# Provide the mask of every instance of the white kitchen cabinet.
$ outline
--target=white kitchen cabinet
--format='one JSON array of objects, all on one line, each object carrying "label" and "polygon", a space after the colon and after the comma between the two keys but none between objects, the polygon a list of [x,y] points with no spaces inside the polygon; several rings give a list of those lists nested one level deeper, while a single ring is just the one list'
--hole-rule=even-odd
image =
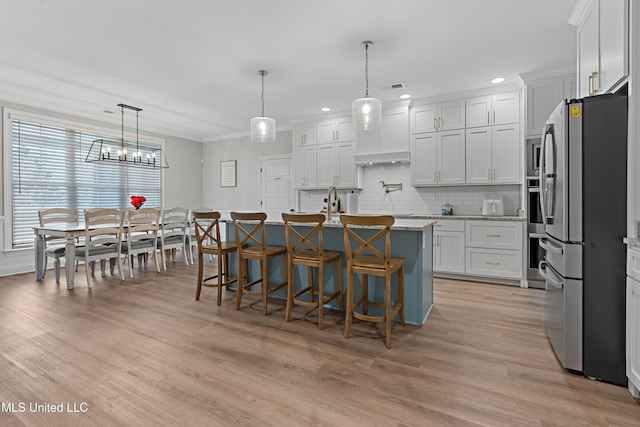
[{"label": "white kitchen cabinet", "polygon": [[629,42],[628,13],[629,7],[628,0],[592,0],[587,5],[581,16],[577,32],[578,54],[578,96],[582,97],[606,93],[610,91],[628,75],[628,50]]},{"label": "white kitchen cabinet", "polygon": [[469,220],[465,225],[465,273],[473,275],[522,280],[522,239],[523,231],[521,222]]},{"label": "white kitchen cabinet", "polygon": [[317,145],[307,145],[300,147],[294,147],[293,151],[294,171],[294,187],[298,189],[312,189],[317,187]]},{"label": "white kitchen cabinet", "polygon": [[319,144],[317,147],[317,158],[318,176],[317,187],[322,188],[327,188],[331,186],[338,188],[361,188],[362,184],[362,171],[360,167],[355,166],[354,161],[355,141],[347,141],[328,144]]},{"label": "white kitchen cabinet", "polygon": [[466,130],[466,183],[473,184],[485,184],[491,182],[492,174],[491,157],[492,159],[491,138],[491,127],[485,126]]},{"label": "white kitchen cabinet", "polygon": [[491,159],[492,177],[491,182],[503,184],[520,182],[520,149],[519,124],[508,124],[510,125],[493,126],[491,140]]},{"label": "white kitchen cabinet", "polygon": [[515,123],[519,122],[519,92],[509,92],[472,98],[466,100],[466,128],[480,127],[492,125],[497,125]]},{"label": "white kitchen cabinet", "polygon": [[629,380],[629,391],[635,398],[640,398],[640,251],[629,248],[627,251],[627,258],[626,303],[626,374]]},{"label": "white kitchen cabinet", "polygon": [[355,141],[356,137],[355,129],[353,127],[351,117],[340,117],[342,118],[324,120],[317,123],[317,137],[316,139],[318,144],[347,141]]},{"label": "white kitchen cabinet", "polygon": [[356,154],[396,153],[409,151],[409,110],[408,105],[382,110],[382,123],[380,128],[375,130],[357,131]]},{"label": "white kitchen cabinet", "polygon": [[316,144],[316,127],[315,123],[306,123],[295,126],[293,130],[293,147],[297,147],[307,145],[312,145]]},{"label": "white kitchen cabinet", "polygon": [[465,100],[456,100],[439,104],[414,106],[410,110],[410,131],[412,134],[417,133],[443,131],[461,129],[465,127]]},{"label": "white kitchen cabinet", "polygon": [[466,184],[489,184],[494,183],[498,184],[515,183],[520,182],[520,158],[519,125],[515,124],[467,129],[466,134]]},{"label": "white kitchen cabinet", "polygon": [[542,134],[546,121],[552,112],[563,99],[572,98],[576,97],[575,83],[576,84],[575,74],[571,74],[534,80],[525,83],[526,137],[536,137]]},{"label": "white kitchen cabinet", "polygon": [[434,226],[434,272],[451,273],[465,273],[465,263],[464,259],[465,251],[465,235],[464,231],[465,225],[465,221],[461,220],[439,220]]},{"label": "white kitchen cabinet", "polygon": [[447,185],[461,184],[465,182],[465,135],[464,130],[447,131],[412,135],[411,142],[411,151],[412,161],[411,165],[412,175],[412,186]]}]

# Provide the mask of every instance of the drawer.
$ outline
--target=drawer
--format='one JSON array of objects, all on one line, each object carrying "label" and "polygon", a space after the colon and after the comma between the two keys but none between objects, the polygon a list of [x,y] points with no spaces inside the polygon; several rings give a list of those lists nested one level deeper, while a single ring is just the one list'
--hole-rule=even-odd
[{"label": "drawer", "polygon": [[435,231],[456,231],[465,232],[465,220],[448,220],[438,219],[436,224],[434,224],[433,229]]},{"label": "drawer", "polygon": [[633,278],[638,281],[640,281],[640,251],[634,249],[628,248],[627,253],[627,275]]},{"label": "drawer", "polygon": [[479,247],[501,249],[505,249],[522,250],[522,224],[518,222],[484,221],[466,221],[466,246],[471,247]]},{"label": "drawer", "polygon": [[466,264],[465,265],[465,272],[469,274],[492,277],[496,277],[514,279],[522,279],[522,251],[502,250],[478,248],[467,248],[465,255]]}]

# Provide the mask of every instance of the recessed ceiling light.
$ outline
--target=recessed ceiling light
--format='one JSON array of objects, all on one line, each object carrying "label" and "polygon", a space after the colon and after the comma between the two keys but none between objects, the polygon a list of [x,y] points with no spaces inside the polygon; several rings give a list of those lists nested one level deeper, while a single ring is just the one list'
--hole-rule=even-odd
[{"label": "recessed ceiling light", "polygon": [[115,111],[107,110],[102,111],[107,114],[113,114],[114,112]]},{"label": "recessed ceiling light", "polygon": [[497,77],[491,80],[492,85],[493,84],[496,84],[501,83],[505,81],[505,78],[501,77]]},{"label": "recessed ceiling light", "polygon": [[322,106],[321,111],[326,112],[332,111],[331,110],[331,108],[327,107],[323,107]]},{"label": "recessed ceiling light", "polygon": [[411,95],[409,94],[404,94],[400,96],[400,99],[407,99],[411,98]]}]

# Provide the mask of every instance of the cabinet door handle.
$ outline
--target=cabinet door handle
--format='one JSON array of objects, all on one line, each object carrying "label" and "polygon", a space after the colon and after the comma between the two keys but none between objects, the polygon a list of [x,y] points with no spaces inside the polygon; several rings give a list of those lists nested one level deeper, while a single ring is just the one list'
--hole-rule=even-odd
[{"label": "cabinet door handle", "polygon": [[592,77],[593,94],[595,95],[598,91],[596,80],[598,77],[598,72],[596,71],[595,70],[592,74],[593,79]]},{"label": "cabinet door handle", "polygon": [[436,246],[440,246],[439,243],[439,237],[441,236],[436,236]]},{"label": "cabinet door handle", "polygon": [[500,262],[494,261],[486,261],[486,264],[491,265],[500,265]]},{"label": "cabinet door handle", "polygon": [[488,233],[487,232],[486,237],[501,237],[501,235],[499,234],[492,234]]},{"label": "cabinet door handle", "polygon": [[490,113],[491,115],[490,111],[487,111],[487,124],[490,124]]},{"label": "cabinet door handle", "polygon": [[433,127],[436,131],[438,129],[437,118],[434,117],[433,121],[434,123],[433,122]]},{"label": "cabinet door handle", "polygon": [[493,112],[493,124],[495,124],[496,120],[495,118],[496,114],[494,109]]},{"label": "cabinet door handle", "polygon": [[588,76],[588,93],[589,95],[593,95],[594,94],[593,89],[593,73]]}]

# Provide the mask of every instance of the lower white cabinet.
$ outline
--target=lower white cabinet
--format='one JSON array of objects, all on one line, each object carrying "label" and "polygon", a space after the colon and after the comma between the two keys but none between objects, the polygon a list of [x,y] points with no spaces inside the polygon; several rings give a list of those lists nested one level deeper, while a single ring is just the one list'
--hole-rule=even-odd
[{"label": "lower white cabinet", "polygon": [[465,234],[466,240],[465,263],[465,270],[467,274],[511,279],[522,279],[522,239],[523,231],[521,222],[474,220],[466,222]]},{"label": "lower white cabinet", "polygon": [[467,247],[465,252],[466,266],[465,273],[481,276],[515,279],[521,279],[522,275],[522,251],[503,250],[499,249],[481,248],[471,248]]},{"label": "lower white cabinet", "polygon": [[626,304],[626,372],[629,382],[629,391],[635,398],[640,398],[640,251],[629,249],[627,259]]},{"label": "lower white cabinet", "polygon": [[459,273],[465,273],[465,246],[464,221],[452,220],[439,220],[434,226],[434,272]]}]

